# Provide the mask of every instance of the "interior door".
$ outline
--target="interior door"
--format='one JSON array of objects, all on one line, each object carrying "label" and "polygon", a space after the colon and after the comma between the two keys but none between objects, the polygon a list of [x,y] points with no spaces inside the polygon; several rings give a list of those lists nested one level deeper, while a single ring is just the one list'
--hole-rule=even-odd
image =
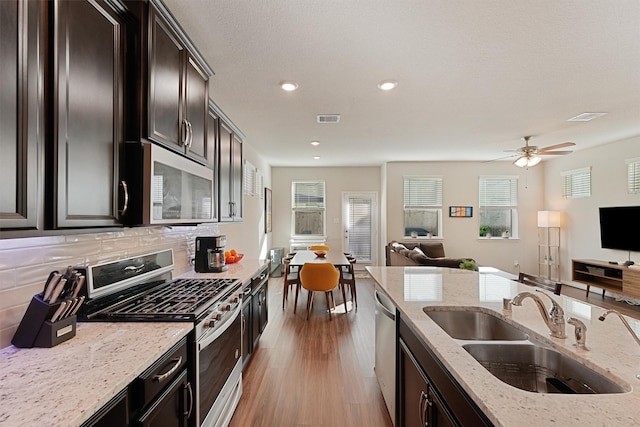
[{"label": "interior door", "polygon": [[376,242],[377,218],[377,193],[373,192],[343,192],[343,233],[344,237],[343,244],[343,251],[351,253],[356,258],[358,262],[375,264],[377,260]]}]

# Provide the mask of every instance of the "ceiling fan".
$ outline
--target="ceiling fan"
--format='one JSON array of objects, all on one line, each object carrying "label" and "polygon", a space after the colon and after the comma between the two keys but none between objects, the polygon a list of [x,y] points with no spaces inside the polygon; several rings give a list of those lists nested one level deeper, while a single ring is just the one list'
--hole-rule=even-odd
[{"label": "ceiling fan", "polygon": [[525,142],[525,146],[519,148],[514,150],[504,150],[507,151],[515,151],[518,158],[513,162],[516,166],[523,167],[529,167],[534,166],[542,160],[540,156],[545,155],[566,155],[572,153],[570,150],[554,151],[558,149],[573,146],[575,146],[575,142],[566,142],[545,147],[540,148],[529,144],[530,136],[526,136],[522,138]]}]

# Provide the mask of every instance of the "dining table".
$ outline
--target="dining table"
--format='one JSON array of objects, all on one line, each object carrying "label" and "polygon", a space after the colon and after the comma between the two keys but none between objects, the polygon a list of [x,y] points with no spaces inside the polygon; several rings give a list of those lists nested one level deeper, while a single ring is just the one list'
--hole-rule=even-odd
[{"label": "dining table", "polygon": [[317,256],[315,252],[311,250],[301,250],[296,252],[290,263],[291,266],[295,266],[302,267],[306,263],[330,263],[338,267],[348,266],[351,264],[343,252],[335,251],[327,251],[324,257]]}]

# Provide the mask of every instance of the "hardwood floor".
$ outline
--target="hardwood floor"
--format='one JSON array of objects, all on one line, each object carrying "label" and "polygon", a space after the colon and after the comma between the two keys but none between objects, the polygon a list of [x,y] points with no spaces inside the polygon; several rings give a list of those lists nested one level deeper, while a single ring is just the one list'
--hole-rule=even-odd
[{"label": "hardwood floor", "polygon": [[282,311],[282,278],[269,278],[269,322],[260,340],[259,346],[243,375],[243,395],[229,426],[235,427],[258,426],[354,426],[358,425],[392,427],[392,422],[385,405],[374,373],[375,309],[373,296],[374,282],[370,279],[358,279],[358,310],[345,313],[340,292],[334,292],[337,307],[331,322],[328,318],[325,299],[320,295],[316,295],[310,319],[306,321],[306,291],[302,291],[296,315],[293,311],[294,293],[290,294],[286,307]]},{"label": "hardwood floor", "polygon": [[616,301],[616,299],[606,295],[603,299],[601,290],[592,288],[587,298],[586,296],[586,292],[587,291],[566,285],[562,287],[561,294],[601,307],[605,309],[614,309],[625,315],[636,319],[640,319],[640,306],[632,305],[622,301]]}]

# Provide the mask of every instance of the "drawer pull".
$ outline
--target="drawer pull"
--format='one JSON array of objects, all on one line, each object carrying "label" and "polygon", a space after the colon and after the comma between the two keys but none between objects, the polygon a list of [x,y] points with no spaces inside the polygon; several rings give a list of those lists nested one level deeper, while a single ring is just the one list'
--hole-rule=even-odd
[{"label": "drawer pull", "polygon": [[169,371],[163,374],[154,375],[153,380],[157,382],[161,382],[165,380],[173,374],[179,367],[182,363],[182,355],[178,358],[172,360],[176,363],[175,364]]}]

